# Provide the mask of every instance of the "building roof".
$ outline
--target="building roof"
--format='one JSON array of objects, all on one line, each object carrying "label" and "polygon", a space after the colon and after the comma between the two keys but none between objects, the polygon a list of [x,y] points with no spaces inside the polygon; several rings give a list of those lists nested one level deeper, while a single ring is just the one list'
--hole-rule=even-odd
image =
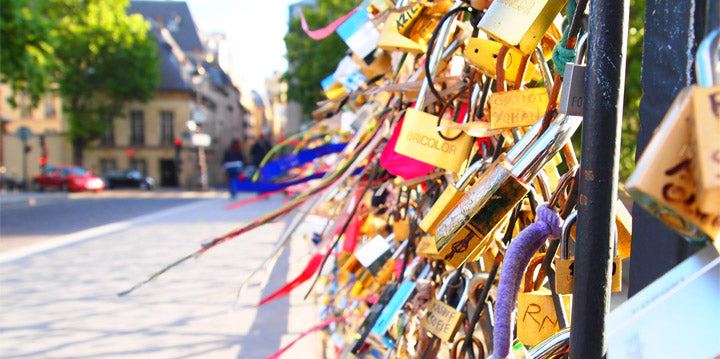
[{"label": "building roof", "polygon": [[188,71],[183,68],[182,59],[177,56],[177,51],[173,51],[173,47],[177,47],[172,38],[166,39],[162,34],[160,28],[153,26],[152,31],[157,42],[158,46],[158,56],[160,59],[160,65],[159,70],[162,78],[162,82],[157,89],[161,91],[192,91],[191,81],[189,77]]},{"label": "building roof", "polygon": [[204,52],[204,48],[199,33],[188,6],[185,1],[131,1],[127,10],[128,14],[141,14],[144,18],[152,23],[153,21],[169,30],[175,40],[182,50],[186,52]]}]

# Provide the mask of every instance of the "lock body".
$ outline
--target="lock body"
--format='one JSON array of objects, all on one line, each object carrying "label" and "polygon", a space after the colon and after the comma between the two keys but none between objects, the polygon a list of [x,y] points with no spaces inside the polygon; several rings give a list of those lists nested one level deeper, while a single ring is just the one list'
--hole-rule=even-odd
[{"label": "lock body", "polygon": [[494,0],[480,22],[479,27],[491,36],[509,46],[516,47],[522,52],[527,55],[531,54],[540,42],[557,15],[566,4],[568,0]]},{"label": "lock body", "polygon": [[573,290],[574,270],[574,258],[557,258],[555,264],[556,270],[555,279],[555,289],[558,294],[572,294]]},{"label": "lock body", "polygon": [[458,267],[465,262],[472,256],[482,255],[492,241],[491,234],[500,222],[529,191],[529,187],[518,179],[506,168],[504,158],[500,158],[488,170],[465,194],[456,206],[437,228],[436,233],[436,243],[439,254],[450,265]]},{"label": "lock body", "polygon": [[504,129],[518,127],[531,126],[544,116],[548,103],[548,96],[547,91],[543,88],[531,88],[531,89],[496,92],[491,94],[489,98],[490,110],[490,129]]},{"label": "lock body", "polygon": [[563,80],[561,91],[561,96],[558,108],[558,112],[569,115],[578,116],[583,116],[583,107],[585,96],[585,81],[586,65],[582,65],[568,62],[565,67],[565,76]]},{"label": "lock body", "polygon": [[[452,141],[448,141],[441,137],[436,129],[439,119],[433,115],[413,109],[407,109],[395,148],[396,152],[435,166],[455,172],[460,172],[467,158],[472,145],[472,137],[466,135],[458,130],[449,130],[444,136],[454,137],[459,133],[460,137]],[[440,124],[447,124],[452,122],[443,119]]]},{"label": "lock body", "polygon": [[[469,38],[463,54],[467,61],[481,72],[487,76],[495,78],[497,69],[497,58],[501,48],[502,44],[496,41],[480,38]],[[506,80],[509,84],[513,84],[520,69],[521,59],[523,55],[519,50],[512,48],[506,53],[505,64],[505,74]],[[542,79],[542,74],[533,64],[529,62],[523,78],[525,82],[536,81]]]},{"label": "lock body", "polygon": [[694,87],[692,92],[693,112],[693,117],[691,133],[695,164],[695,177],[698,199],[698,206],[702,211],[714,214],[720,214],[720,142],[719,138],[720,134],[720,86],[714,87]]},{"label": "lock body", "polygon": [[425,233],[434,234],[437,226],[455,206],[462,196],[463,192],[459,190],[454,186],[450,185],[442,192],[429,211],[423,218],[419,226]]},{"label": "lock body", "polygon": [[720,215],[704,212],[698,207],[694,168],[694,160],[690,150],[691,102],[690,91],[684,89],[675,100],[637,163],[635,170],[626,182],[626,188],[638,204],[678,233],[687,240],[702,246],[709,241],[717,240],[720,235]]},{"label": "lock body", "polygon": [[426,314],[421,320],[421,325],[436,336],[447,342],[452,342],[454,337],[464,320],[465,315],[449,305],[437,299],[433,299],[429,306]]}]

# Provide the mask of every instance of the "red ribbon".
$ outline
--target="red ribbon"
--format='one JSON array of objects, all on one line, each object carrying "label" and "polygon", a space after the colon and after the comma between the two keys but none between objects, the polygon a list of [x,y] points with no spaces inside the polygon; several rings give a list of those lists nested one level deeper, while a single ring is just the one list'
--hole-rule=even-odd
[{"label": "red ribbon", "polygon": [[332,318],[321,323],[313,327],[307,331],[303,333],[297,338],[290,343],[273,354],[267,357],[266,359],[276,359],[291,347],[304,337],[314,332],[327,326],[332,323],[346,320],[351,318],[360,317],[362,316],[358,314],[357,314],[340,317]]},{"label": "red ribbon", "polygon": [[268,197],[283,191],[286,189],[284,188],[280,188],[282,189],[274,190],[276,191],[267,192],[257,196],[234,204],[228,205],[223,209],[227,210],[232,209],[243,206],[245,205]]},{"label": "red ribbon", "polygon": [[299,10],[300,19],[302,28],[307,35],[311,38],[315,40],[322,40],[330,35],[343,23],[351,16],[361,8],[357,7],[345,15],[337,19],[333,22],[327,26],[323,28],[314,30],[309,30],[308,25],[304,16],[302,9]]},{"label": "red ribbon", "polygon": [[273,300],[284,296],[290,293],[294,289],[309,279],[315,273],[322,262],[324,255],[323,253],[316,253],[310,260],[303,271],[294,279],[286,284],[282,287],[259,302],[256,307],[266,304]]}]

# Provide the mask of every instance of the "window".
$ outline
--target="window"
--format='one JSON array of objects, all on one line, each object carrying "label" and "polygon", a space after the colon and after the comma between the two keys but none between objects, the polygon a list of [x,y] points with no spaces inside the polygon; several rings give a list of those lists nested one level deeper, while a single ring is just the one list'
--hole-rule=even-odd
[{"label": "window", "polygon": [[130,168],[138,171],[144,175],[148,175],[147,174],[146,160],[142,159],[131,159],[130,162]]},{"label": "window", "polygon": [[108,127],[102,136],[100,140],[100,145],[104,147],[111,147],[115,145],[114,136],[114,123],[111,118],[109,121],[109,125]]},{"label": "window", "polygon": [[115,159],[100,159],[100,169],[102,174],[105,174],[116,169],[116,163]]},{"label": "window", "polygon": [[161,111],[160,116],[161,114],[161,144],[166,145],[174,145],[174,113],[170,111]]},{"label": "window", "polygon": [[130,111],[130,129],[131,133],[130,142],[131,145],[144,145],[144,115],[143,111]]},{"label": "window", "polygon": [[53,119],[56,117],[57,111],[56,113],[55,98],[52,96],[48,95],[43,99],[43,103],[44,113],[46,119]]}]

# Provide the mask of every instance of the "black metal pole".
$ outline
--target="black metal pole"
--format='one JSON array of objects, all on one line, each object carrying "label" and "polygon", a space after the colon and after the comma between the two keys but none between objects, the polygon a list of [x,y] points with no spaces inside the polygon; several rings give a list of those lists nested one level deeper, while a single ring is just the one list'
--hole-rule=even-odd
[{"label": "black metal pole", "polygon": [[[647,0],[646,5],[646,12],[642,70],[642,83],[643,95],[640,105],[639,115],[640,123],[637,140],[636,158],[640,157],[671,104],[679,92],[694,82],[694,56],[697,46],[708,29],[717,26],[717,16],[708,16],[717,12],[717,0],[678,1],[674,0]],[[629,275],[629,295],[633,296],[638,292],[695,252],[698,248],[684,240],[667,226],[636,204],[633,209],[633,234],[631,264]]]},{"label": "black metal pole", "polygon": [[570,344],[570,358],[583,359],[604,358],[607,350],[605,330],[605,318],[609,310],[610,285],[614,231],[614,223],[619,174],[619,157],[624,87],[624,78],[629,15],[629,0],[615,1],[590,1],[589,36],[585,96],[580,183],[579,188],[577,231],[577,246],[575,256],[575,273]]}]

